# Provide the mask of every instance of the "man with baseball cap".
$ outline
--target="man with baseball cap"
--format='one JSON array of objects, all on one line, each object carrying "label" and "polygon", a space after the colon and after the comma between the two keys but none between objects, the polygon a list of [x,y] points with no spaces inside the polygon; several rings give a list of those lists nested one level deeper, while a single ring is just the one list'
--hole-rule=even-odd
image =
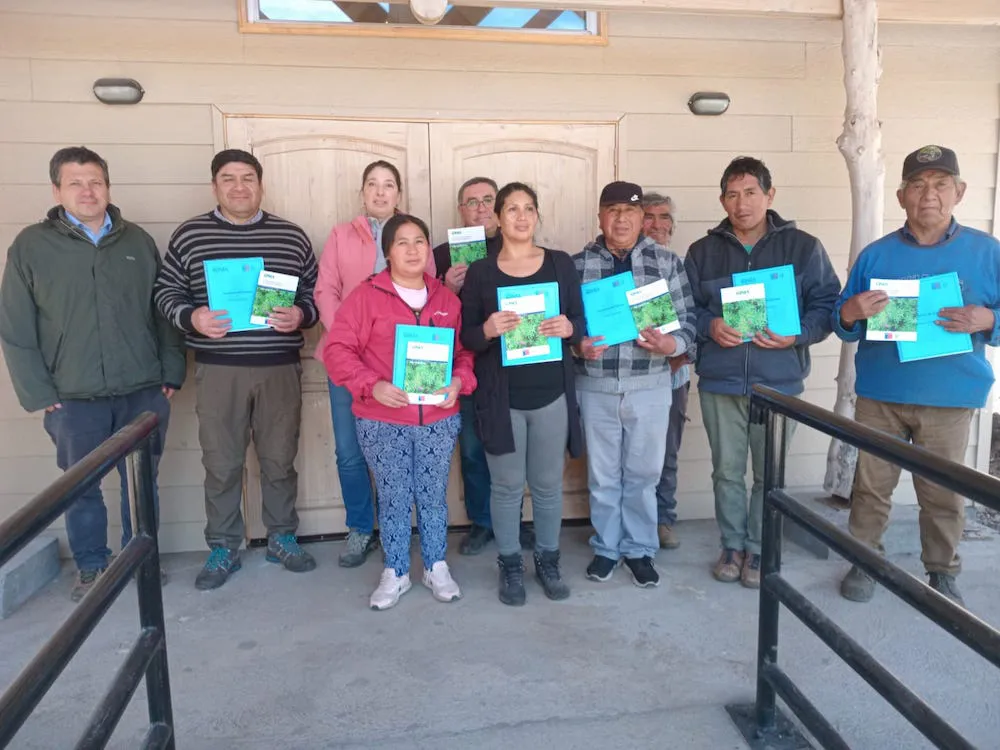
[{"label": "man with baseball cap", "polygon": [[[906,156],[897,197],[907,216],[903,227],[866,247],[857,259],[831,318],[835,332],[843,341],[858,342],[856,358],[856,421],[902,438],[960,464],[964,462],[973,414],[984,406],[994,378],[984,347],[1000,345],[1000,241],[982,232],[959,225],[952,214],[966,191],[953,150],[930,144]],[[938,309],[936,323],[946,331],[971,335],[972,351],[901,363],[895,342],[865,341],[865,321],[885,308],[890,300],[883,291],[870,290],[871,279],[916,279],[955,272],[958,276],[963,305]],[[957,550],[964,527],[964,498],[915,475],[913,481],[920,509],[919,522],[923,562],[932,588],[959,604],[964,604],[955,581],[962,565]],[[891,509],[891,497],[900,476],[899,467],[863,452],[859,455],[852,496],[849,530],[853,536],[879,550]],[[873,597],[876,583],[862,570],[853,566],[841,583],[841,594],[848,599],[864,603]]]},{"label": "man with baseball cap", "polygon": [[587,570],[588,579],[608,581],[623,558],[636,586],[647,587],[660,583],[652,561],[658,548],[656,488],[663,465],[671,400],[671,368],[668,358],[684,354],[694,341],[693,301],[681,259],[641,233],[643,220],[643,194],[640,186],[626,182],[611,182],[601,192],[598,217],[602,233],[573,258],[584,284],[619,274],[631,273],[636,288],[666,279],[681,328],[666,335],[651,327],[640,332],[641,338],[612,346],[602,344],[602,337],[586,337],[579,347],[576,383],[587,448],[591,519],[595,532],[590,541],[595,555]]}]

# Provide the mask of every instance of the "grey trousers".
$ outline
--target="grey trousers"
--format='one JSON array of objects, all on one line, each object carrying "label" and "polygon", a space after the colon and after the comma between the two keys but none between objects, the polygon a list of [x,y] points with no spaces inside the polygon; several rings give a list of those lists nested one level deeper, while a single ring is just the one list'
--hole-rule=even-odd
[{"label": "grey trousers", "polygon": [[486,454],[491,480],[490,512],[499,555],[519,554],[521,548],[519,539],[522,505],[525,483],[530,487],[537,551],[558,551],[563,503],[563,476],[568,436],[568,418],[565,394],[539,410],[510,410],[515,446],[514,453],[500,455]]},{"label": "grey trousers", "polygon": [[656,490],[658,523],[672,526],[677,522],[676,501],[678,463],[678,456],[685,426],[688,420],[687,413],[690,385],[690,381],[678,388],[673,389],[663,468]]},{"label": "grey trousers", "polygon": [[238,549],[246,536],[241,507],[246,450],[252,437],[261,468],[262,517],[269,534],[295,533],[298,525],[296,507],[298,479],[294,463],[298,448],[301,417],[301,367],[299,363],[262,367],[243,367],[199,363],[196,367],[196,410],[199,421],[199,436],[205,469],[206,541],[210,547],[219,546]]}]

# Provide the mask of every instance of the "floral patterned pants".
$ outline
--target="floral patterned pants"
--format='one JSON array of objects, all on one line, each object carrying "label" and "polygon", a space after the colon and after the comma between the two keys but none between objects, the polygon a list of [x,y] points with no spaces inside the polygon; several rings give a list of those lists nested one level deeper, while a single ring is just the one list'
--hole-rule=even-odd
[{"label": "floral patterned pants", "polygon": [[448,511],[446,496],[450,465],[462,419],[456,414],[431,424],[422,426],[401,425],[366,419],[357,419],[358,438],[365,458],[375,477],[378,501],[378,520],[386,567],[394,569],[399,576],[408,573],[410,565],[411,511],[415,502],[423,563],[426,569],[445,558]]}]

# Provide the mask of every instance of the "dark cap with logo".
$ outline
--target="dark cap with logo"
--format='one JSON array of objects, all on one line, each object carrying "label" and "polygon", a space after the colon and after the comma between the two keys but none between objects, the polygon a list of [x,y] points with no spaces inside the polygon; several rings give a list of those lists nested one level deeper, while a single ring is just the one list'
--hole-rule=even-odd
[{"label": "dark cap with logo", "polygon": [[928,170],[938,170],[953,175],[960,175],[957,157],[954,151],[945,147],[934,145],[927,145],[911,153],[905,158],[902,171],[902,178],[904,182],[911,179],[921,172]]},{"label": "dark cap with logo", "polygon": [[633,183],[621,181],[616,181],[610,183],[605,186],[601,193],[599,201],[599,206],[605,206],[617,204],[625,204],[642,205],[643,193],[641,187]]}]

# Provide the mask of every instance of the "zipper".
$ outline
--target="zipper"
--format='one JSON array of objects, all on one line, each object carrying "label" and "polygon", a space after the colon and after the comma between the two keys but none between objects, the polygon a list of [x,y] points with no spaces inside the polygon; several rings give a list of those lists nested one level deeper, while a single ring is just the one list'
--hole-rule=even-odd
[{"label": "zipper", "polygon": [[[418,408],[418,426],[424,426],[423,404],[417,404]],[[414,310],[407,305],[407,309],[414,315],[416,325],[421,325],[420,311]],[[399,296],[399,295],[374,285],[375,288],[380,290],[392,297],[403,301]],[[431,299],[429,293],[425,307],[430,303]],[[434,327],[433,318],[428,327]]]}]

